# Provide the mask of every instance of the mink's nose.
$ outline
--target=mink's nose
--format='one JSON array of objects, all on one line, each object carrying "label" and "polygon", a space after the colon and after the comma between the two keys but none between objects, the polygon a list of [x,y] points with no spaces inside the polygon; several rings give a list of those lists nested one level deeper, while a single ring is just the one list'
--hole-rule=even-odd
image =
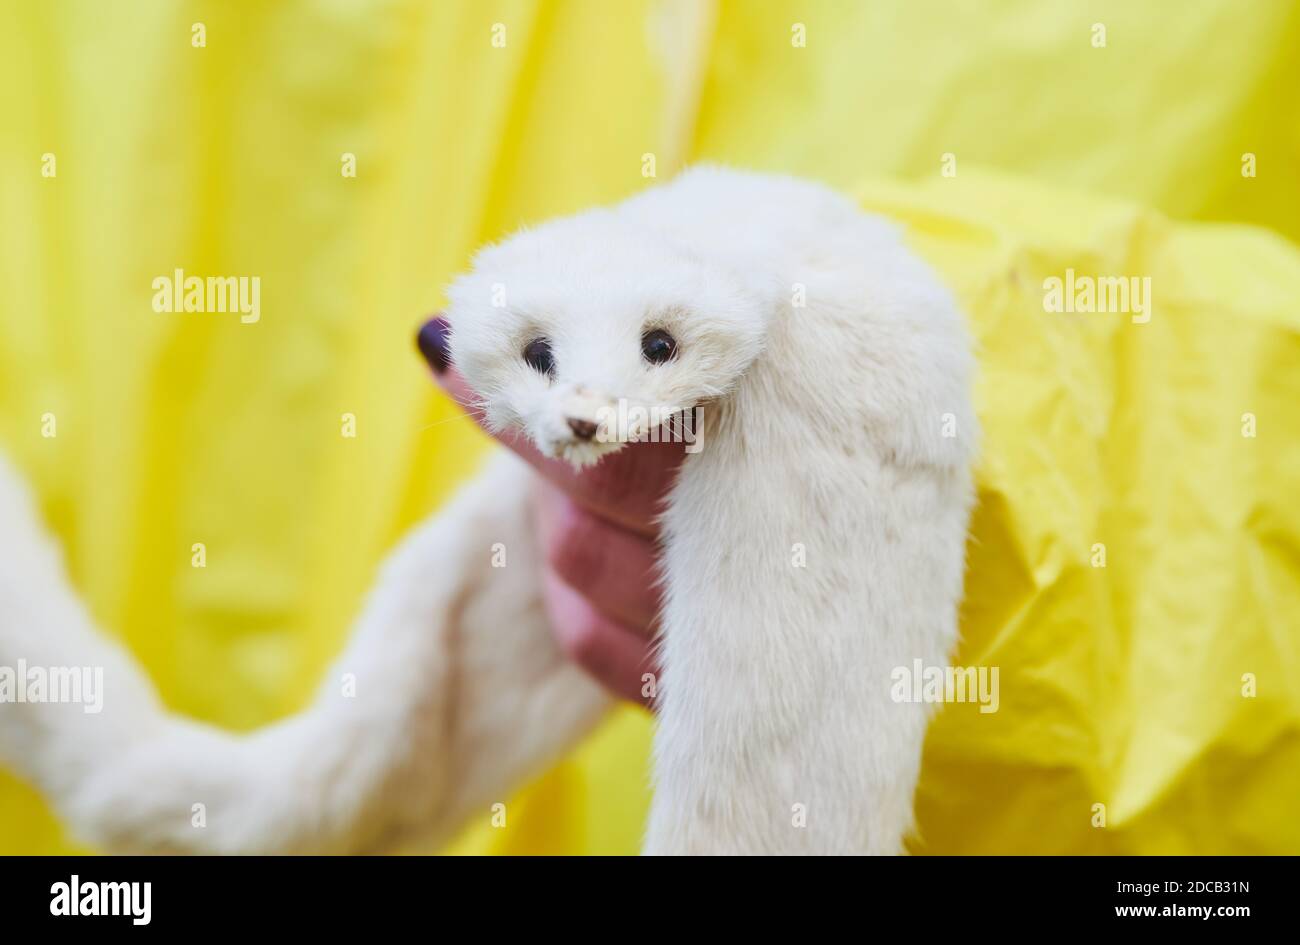
[{"label": "mink's nose", "polygon": [[596,433],[598,428],[596,423],[586,420],[571,417],[567,419],[568,425],[575,435],[582,440],[589,440],[593,438]]}]

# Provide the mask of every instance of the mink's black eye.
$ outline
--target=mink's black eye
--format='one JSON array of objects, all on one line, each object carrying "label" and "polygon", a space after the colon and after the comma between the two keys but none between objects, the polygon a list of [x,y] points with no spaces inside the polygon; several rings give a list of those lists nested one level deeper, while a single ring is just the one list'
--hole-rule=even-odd
[{"label": "mink's black eye", "polygon": [[537,338],[530,342],[524,349],[523,358],[528,365],[545,376],[553,377],[555,372],[555,364],[549,341],[545,338]]},{"label": "mink's black eye", "polygon": [[646,360],[653,364],[661,364],[671,359],[675,356],[677,349],[676,341],[666,330],[656,329],[644,333],[642,337],[642,353]]}]

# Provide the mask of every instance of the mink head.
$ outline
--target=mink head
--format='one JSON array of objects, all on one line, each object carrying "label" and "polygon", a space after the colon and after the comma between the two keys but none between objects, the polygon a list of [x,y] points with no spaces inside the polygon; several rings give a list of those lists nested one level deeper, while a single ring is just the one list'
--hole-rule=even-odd
[{"label": "mink head", "polygon": [[650,438],[655,427],[674,426],[677,415],[728,393],[762,348],[767,309],[761,297],[725,266],[699,257],[658,231],[620,218],[618,209],[592,211],[524,231],[477,254],[472,270],[449,289],[452,359],[482,400],[487,423],[495,430],[523,432],[545,454],[583,467],[635,440]]}]

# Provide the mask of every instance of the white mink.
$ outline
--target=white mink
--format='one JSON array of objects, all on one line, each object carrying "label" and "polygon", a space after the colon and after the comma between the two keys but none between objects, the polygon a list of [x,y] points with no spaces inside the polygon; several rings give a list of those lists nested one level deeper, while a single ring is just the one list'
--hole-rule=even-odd
[{"label": "white mink", "polygon": [[[889,699],[894,667],[944,663],[956,637],[977,430],[969,392],[974,361],[954,299],[888,226],[822,186],[787,178],[700,167],[621,204],[548,223],[483,250],[449,292],[452,359],[482,398],[489,423],[526,433],[544,453],[585,466],[649,430],[610,424],[611,417],[666,417],[697,407],[702,424],[663,512],[664,609],[649,853],[899,853],[908,828],[929,707]],[[114,849],[138,851],[284,852],[372,850],[410,833],[441,841],[579,740],[609,707],[609,698],[558,653],[541,607],[539,555],[529,513],[532,472],[502,455],[442,513],[417,528],[386,563],[348,646],[313,703],[296,716],[248,735],[232,735],[168,715],[129,658],[91,625],[15,476],[0,464],[0,664],[104,665],[105,711],[93,716],[74,706],[0,704],[0,758],[39,787],[81,836]],[[501,541],[512,551],[508,568],[490,568],[490,546]],[[341,697],[336,680],[346,672],[356,677],[356,697]],[[205,804],[208,826],[192,826],[193,804]]]}]

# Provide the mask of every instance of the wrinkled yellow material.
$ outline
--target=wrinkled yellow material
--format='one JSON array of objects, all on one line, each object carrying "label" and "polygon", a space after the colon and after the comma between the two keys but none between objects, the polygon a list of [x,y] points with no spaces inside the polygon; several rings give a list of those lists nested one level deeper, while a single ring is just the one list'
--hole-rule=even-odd
[{"label": "wrinkled yellow material", "polygon": [[[978,402],[985,431],[958,664],[999,667],[1000,709],[945,706],[928,739],[918,799],[918,852],[1298,852],[1300,844],[1300,256],[1300,119],[1296,4],[1133,4],[732,3],[138,4],[116,11],[91,1],[5,6],[0,16],[0,285],[0,442],[32,479],[92,612],[146,664],[171,708],[238,729],[252,728],[301,707],[340,645],[383,550],[469,474],[487,442],[432,390],[411,350],[411,332],[476,245],[536,220],[637,191],[651,153],[660,179],[687,157],[821,177],[894,218],[960,296],[982,350]],[[628,707],[569,758],[508,802],[504,828],[487,811],[452,848],[457,852],[634,852],[646,810],[650,720]],[[190,274],[260,276],[262,318],[153,312],[151,280],[179,268]],[[1044,312],[1044,279],[1076,275],[1150,277],[1152,316]],[[0,852],[62,852],[72,845],[31,790],[0,775]],[[204,543],[208,566],[192,568],[193,544]],[[1240,175],[1245,153],[1256,155],[1257,177]]]}]

